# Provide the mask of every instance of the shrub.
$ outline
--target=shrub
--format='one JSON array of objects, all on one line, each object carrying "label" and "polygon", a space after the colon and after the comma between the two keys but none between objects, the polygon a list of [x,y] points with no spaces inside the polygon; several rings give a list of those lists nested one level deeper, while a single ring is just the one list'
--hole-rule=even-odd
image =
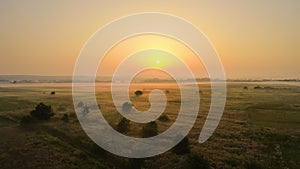
[{"label": "shrub", "polygon": [[90,108],[86,105],[84,105],[83,108],[82,112],[83,116],[86,116],[89,112],[90,114]]},{"label": "shrub", "polygon": [[68,114],[64,114],[62,118],[60,119],[63,120],[65,122],[69,122],[69,118]]},{"label": "shrub", "polygon": [[138,96],[143,95],[143,91],[139,90],[137,90],[136,92],[135,90],[135,95]]},{"label": "shrub", "polygon": [[123,103],[122,108],[122,112],[128,113],[129,112],[132,110],[132,104],[128,102],[124,102],[126,103]]},{"label": "shrub", "polygon": [[186,135],[172,150],[176,155],[177,153],[177,155],[190,153],[189,142],[188,138]]},{"label": "shrub", "polygon": [[52,110],[51,106],[48,106],[43,103],[41,103],[37,105],[35,109],[36,110],[31,111],[31,115],[39,120],[47,120],[51,118],[53,116],[54,116],[53,110]]},{"label": "shrub", "polygon": [[187,157],[187,158],[184,164],[184,168],[189,169],[209,169],[210,167],[208,160],[207,160],[202,156],[204,155],[198,154],[189,154]]},{"label": "shrub", "polygon": [[164,122],[169,121],[169,117],[165,114],[162,114],[158,119],[159,121],[163,121]]},{"label": "shrub", "polygon": [[84,106],[84,103],[83,102],[79,102],[77,105],[78,108],[79,106],[79,108]]},{"label": "shrub", "polygon": [[142,129],[142,136],[143,138],[156,136],[158,132],[158,127],[156,122],[154,121],[151,122],[146,124]]},{"label": "shrub", "polygon": [[259,86],[255,86],[254,89],[261,89],[263,88]]},{"label": "shrub", "polygon": [[130,121],[124,117],[123,117],[118,124],[116,130],[119,132],[124,134],[128,132],[128,128],[129,124]]}]

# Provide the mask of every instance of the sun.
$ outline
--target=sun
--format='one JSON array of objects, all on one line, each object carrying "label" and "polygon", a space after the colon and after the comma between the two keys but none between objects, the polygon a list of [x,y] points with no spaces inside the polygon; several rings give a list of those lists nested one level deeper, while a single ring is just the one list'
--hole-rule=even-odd
[{"label": "sun", "polygon": [[156,60],[156,64],[160,64],[160,60]]}]

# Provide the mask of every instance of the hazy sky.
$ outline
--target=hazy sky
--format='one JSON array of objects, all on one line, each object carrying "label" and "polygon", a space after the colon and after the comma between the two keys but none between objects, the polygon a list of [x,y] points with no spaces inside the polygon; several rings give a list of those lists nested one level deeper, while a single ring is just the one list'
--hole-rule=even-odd
[{"label": "hazy sky", "polygon": [[204,1],[177,1],[173,0],[129,1],[90,1],[66,0],[28,0],[24,1],[10,0],[0,0],[0,74],[56,75],[72,75],[77,56],[87,39],[102,26],[117,18],[127,15],[140,12],[160,12],[169,13],[184,18],[196,26],[205,33],[212,42],[217,50],[224,65],[226,76],[230,78],[299,78],[300,66],[300,0],[254,0]]}]

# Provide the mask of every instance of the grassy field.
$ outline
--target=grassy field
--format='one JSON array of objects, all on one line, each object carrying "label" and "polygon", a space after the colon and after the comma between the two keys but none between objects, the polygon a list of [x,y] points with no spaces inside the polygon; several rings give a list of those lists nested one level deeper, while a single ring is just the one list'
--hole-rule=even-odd
[{"label": "grassy field", "polygon": [[[188,136],[190,152],[179,154],[171,150],[158,156],[144,159],[129,159],[116,156],[100,148],[91,141],[81,128],[74,110],[70,84],[14,84],[0,85],[0,168],[6,169],[19,168],[114,168],[122,169],[129,168],[147,168],[152,169],[161,168],[165,169],[176,168],[195,168],[204,163],[208,163],[211,168],[244,168],[248,169],[263,168],[283,168],[296,169],[300,168],[300,86],[281,84],[229,83],[228,87],[226,107],[221,121],[217,129],[211,138],[203,144],[198,144],[198,138],[210,105],[210,84],[199,84],[201,98],[199,116]],[[130,86],[130,96],[132,102],[138,110],[145,110],[149,108],[148,95],[152,89],[157,88],[167,91],[168,104],[164,113],[168,120],[156,120],[159,134],[169,128],[176,119],[180,106],[180,93],[177,85],[169,83],[154,84],[138,83]],[[98,83],[96,89],[98,102],[104,116],[113,128],[117,128],[121,116],[117,111],[113,104],[110,93],[110,87],[108,83]],[[36,121],[24,126],[20,126],[20,120],[31,112],[39,102],[51,105],[55,114],[51,119],[44,121]],[[143,124],[129,122],[127,135],[134,137],[142,137]],[[136,89],[144,90],[144,94],[138,97],[133,94]],[[69,121],[61,120],[67,114]],[[259,84],[262,89],[253,89]],[[50,95],[50,91],[55,91],[56,95]],[[244,89],[245,85],[249,89]]]}]

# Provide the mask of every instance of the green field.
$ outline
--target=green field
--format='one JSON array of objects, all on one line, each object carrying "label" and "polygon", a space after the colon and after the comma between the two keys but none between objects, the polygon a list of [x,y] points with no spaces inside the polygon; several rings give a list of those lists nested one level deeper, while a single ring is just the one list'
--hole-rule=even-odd
[{"label": "green field", "polygon": [[[8,84],[0,85],[0,168],[6,169],[23,168],[116,168],[120,169],[133,168],[147,168],[152,169],[161,168],[165,169],[182,168],[199,168],[200,163],[208,163],[211,168],[244,168],[248,169],[265,168],[283,168],[296,169],[300,168],[300,86],[284,84],[244,83],[228,83],[227,90],[227,100],[225,110],[221,121],[217,129],[211,138],[203,144],[198,144],[198,138],[210,105],[210,85],[205,83],[199,85],[201,92],[201,101],[198,119],[188,136],[190,152],[178,154],[171,150],[158,156],[144,159],[130,159],[116,156],[100,148],[89,139],[82,129],[73,108],[71,84],[46,84]],[[131,85],[130,92],[131,101],[137,109],[142,110],[149,108],[148,95],[152,89],[159,88],[164,91],[168,90],[168,103],[164,113],[168,120],[156,120],[158,127],[158,133],[165,131],[176,119],[180,106],[180,93],[177,85],[167,83],[157,84],[138,83]],[[97,83],[96,92],[99,106],[104,116],[113,128],[117,128],[121,117],[114,106],[111,97],[108,83]],[[35,121],[24,126],[20,124],[20,120],[31,112],[40,101],[51,106],[55,114],[51,119],[44,121]],[[127,135],[134,137],[142,137],[143,124],[129,122]],[[136,89],[144,89],[144,94],[138,97],[133,94]],[[64,116],[68,116],[68,121],[61,120]],[[259,84],[263,89],[254,89]],[[55,91],[56,95],[50,95],[50,91]],[[245,85],[249,89],[244,89]]]}]

